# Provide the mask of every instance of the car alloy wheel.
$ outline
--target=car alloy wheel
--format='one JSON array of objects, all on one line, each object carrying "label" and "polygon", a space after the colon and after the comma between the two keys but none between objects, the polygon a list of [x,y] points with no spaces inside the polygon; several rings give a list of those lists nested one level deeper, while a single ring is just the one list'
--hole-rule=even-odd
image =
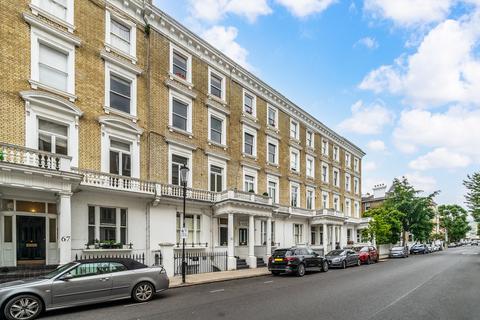
[{"label": "car alloy wheel", "polygon": [[151,300],[153,296],[154,292],[154,290],[153,285],[147,282],[143,282],[136,285],[134,289],[133,297],[135,301],[140,302],[145,302]]},{"label": "car alloy wheel", "polygon": [[322,270],[323,272],[327,272],[329,269],[329,267],[327,261],[324,261],[323,263]]},{"label": "car alloy wheel", "polygon": [[42,303],[37,297],[29,295],[22,295],[16,297],[6,304],[5,312],[6,319],[11,320],[28,320],[35,319],[41,313],[42,309]]},{"label": "car alloy wheel", "polygon": [[305,275],[305,268],[303,264],[300,264],[297,269],[297,276],[302,277]]}]

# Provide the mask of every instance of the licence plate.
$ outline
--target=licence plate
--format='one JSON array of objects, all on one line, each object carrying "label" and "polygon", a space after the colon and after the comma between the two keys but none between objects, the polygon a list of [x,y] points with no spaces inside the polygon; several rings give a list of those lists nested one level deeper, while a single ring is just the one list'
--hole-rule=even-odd
[{"label": "licence plate", "polygon": [[283,262],[283,259],[281,258],[275,258],[274,261],[277,262]]}]

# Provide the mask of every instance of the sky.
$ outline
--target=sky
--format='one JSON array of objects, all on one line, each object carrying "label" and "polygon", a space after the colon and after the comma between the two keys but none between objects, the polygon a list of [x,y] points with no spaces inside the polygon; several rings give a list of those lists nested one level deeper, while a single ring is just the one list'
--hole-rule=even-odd
[{"label": "sky", "polygon": [[467,175],[479,170],[480,152],[480,0],[153,0],[155,5],[199,35],[321,121],[363,149],[367,154],[363,160],[363,193],[370,192],[373,185],[380,183],[390,184],[394,178],[406,176],[415,187],[428,193],[440,190],[440,195],[436,199],[439,204],[454,203],[463,205],[465,191],[461,183]]}]

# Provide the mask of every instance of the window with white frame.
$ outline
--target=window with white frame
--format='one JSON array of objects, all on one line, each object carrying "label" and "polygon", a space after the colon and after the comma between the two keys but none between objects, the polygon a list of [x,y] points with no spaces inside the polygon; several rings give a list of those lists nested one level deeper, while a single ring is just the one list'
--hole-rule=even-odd
[{"label": "window with white frame", "polygon": [[172,154],[170,164],[171,162],[171,179],[170,183],[174,185],[181,185],[180,174],[180,169],[184,166],[185,166],[190,168],[189,163],[189,159],[186,157],[180,155],[174,154]]},{"label": "window with white frame", "polygon": [[[188,231],[188,236],[186,240],[186,244],[194,246],[199,244],[201,239],[201,215],[197,214],[185,214],[185,227]],[[180,245],[181,239],[181,229],[183,226],[183,214],[177,212],[176,219],[176,243]]]},{"label": "window with white frame", "polygon": [[324,192],[326,191],[322,192],[322,206],[324,209],[328,209],[329,207],[329,196],[328,192]]},{"label": "window with white frame", "polygon": [[270,105],[268,105],[267,118],[267,125],[273,128],[278,128],[278,109]]},{"label": "window with white frame", "polygon": [[123,18],[113,13],[109,10],[106,10],[106,22],[105,33],[107,48],[117,49],[120,53],[125,54],[131,57],[136,57],[136,26],[134,22]]},{"label": "window with white frame", "polygon": [[338,162],[340,158],[339,155],[339,148],[336,146],[334,146],[333,149],[333,159]]},{"label": "window with white frame", "polygon": [[351,200],[349,199],[345,199],[345,213],[347,216],[351,216]]},{"label": "window with white frame", "polygon": [[43,151],[65,155],[68,155],[68,126],[66,125],[42,119],[38,119],[38,149]]},{"label": "window with white frame", "polygon": [[324,139],[322,139],[322,154],[326,156],[328,156],[328,141]]},{"label": "window with white frame", "polygon": [[291,118],[290,125],[290,138],[297,140],[299,140],[299,123],[296,121],[292,119]]},{"label": "window with white frame", "polygon": [[310,210],[316,209],[315,208],[315,190],[312,188],[307,188],[306,191],[306,208]]},{"label": "window with white frame", "polygon": [[243,126],[243,154],[251,156],[256,157],[257,153],[257,132],[255,129],[245,126]]},{"label": "window with white frame", "polygon": [[356,177],[354,177],[354,192],[355,194],[359,194],[359,179]]},{"label": "window with white frame", "polygon": [[333,184],[334,186],[339,188],[340,186],[340,174],[338,169],[334,168],[333,171]]},{"label": "window with white frame", "polygon": [[88,208],[88,244],[94,244],[96,239],[101,242],[111,242],[120,243],[125,246],[128,242],[127,233],[128,214],[126,208],[105,207],[89,205]]},{"label": "window with white frame", "polygon": [[269,164],[273,164],[277,165],[278,163],[278,140],[275,139],[270,137],[267,137],[267,161]]},{"label": "window with white frame", "polygon": [[300,196],[299,191],[300,193],[300,187],[298,183],[291,182],[290,185],[290,205],[293,207],[300,207]]},{"label": "window with white frame", "polygon": [[293,224],[294,237],[294,241],[296,245],[304,243],[303,242],[303,224]]},{"label": "window with white frame", "polygon": [[224,171],[223,167],[218,166],[214,165],[210,165],[209,169],[210,171],[210,191],[217,192],[223,191],[223,187]]},{"label": "window with white frame", "polygon": [[354,201],[354,213],[355,217],[359,218],[360,216],[360,205],[358,201]]},{"label": "window with white frame", "polygon": [[306,133],[306,143],[307,147],[312,148],[313,150],[314,146],[314,135],[313,131],[309,130],[307,130]]},{"label": "window with white frame", "polygon": [[306,158],[306,175],[309,177],[313,178],[315,175],[315,160],[313,156],[307,155]]},{"label": "window with white frame", "polygon": [[278,203],[279,199],[279,181],[278,177],[268,176],[267,177],[267,188],[269,197],[271,197],[273,203]]},{"label": "window with white frame", "polygon": [[333,207],[335,211],[340,211],[340,197],[338,195],[334,195],[333,198]]},{"label": "window with white frame", "polygon": [[300,151],[294,148],[290,148],[290,169],[291,171],[299,173],[300,171]]},{"label": "window with white frame", "polygon": [[222,100],[225,100],[225,96],[226,80],[225,76],[211,70],[209,72],[209,94],[218,98]]},{"label": "window with white frame", "polygon": [[176,46],[172,43],[170,43],[170,73],[176,77],[189,83],[191,83],[192,63],[192,56],[185,51]]},{"label": "window with white frame", "polygon": [[64,91],[68,91],[68,80],[69,76],[68,71],[68,53],[61,51],[56,48],[40,43],[39,46],[39,82],[56,89]]},{"label": "window with white frame", "polygon": [[345,190],[346,192],[350,192],[351,190],[351,178],[350,174],[347,174],[346,172],[345,177]]},{"label": "window with white frame", "polygon": [[329,182],[329,168],[327,164],[323,163],[322,164],[322,182],[327,183]]},{"label": "window with white frame", "polygon": [[209,140],[217,144],[226,145],[226,117],[222,114],[209,109]]},{"label": "window with white frame", "polygon": [[350,153],[346,152],[345,153],[345,165],[347,168],[351,168],[351,157]]},{"label": "window with white frame", "polygon": [[114,139],[110,139],[110,146],[109,153],[110,157],[109,161],[110,171],[108,171],[112,174],[124,176],[131,176],[132,163],[131,162],[131,144],[126,142]]},{"label": "window with white frame", "polygon": [[192,132],[192,103],[191,99],[185,97],[170,90],[170,124],[171,128],[179,130],[185,132]]},{"label": "window with white frame", "polygon": [[106,110],[114,112],[115,111],[119,111],[136,117],[136,99],[137,77],[136,75],[125,70],[115,65],[105,62],[105,106]]},{"label": "window with white frame", "polygon": [[354,170],[355,172],[359,172],[359,160],[358,158],[354,158]]},{"label": "window with white frame", "polygon": [[243,110],[245,113],[255,117],[256,115],[256,96],[253,94],[244,90],[243,93]]},{"label": "window with white frame", "polygon": [[36,5],[41,9],[59,19],[69,23],[73,22],[73,0],[32,0],[32,4]]},{"label": "window with white frame", "polygon": [[247,192],[255,192],[255,184],[256,186],[255,180],[255,176],[247,174],[245,174],[244,177],[244,191]]}]

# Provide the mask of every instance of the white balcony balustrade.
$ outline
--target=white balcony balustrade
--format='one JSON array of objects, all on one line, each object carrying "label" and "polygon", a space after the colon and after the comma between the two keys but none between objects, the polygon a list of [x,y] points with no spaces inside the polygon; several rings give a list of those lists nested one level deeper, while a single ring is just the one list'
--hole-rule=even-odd
[{"label": "white balcony balustrade", "polygon": [[47,152],[15,145],[3,143],[0,143],[0,162],[4,162],[9,163],[34,167],[51,170],[60,171],[71,171],[71,157]]}]

